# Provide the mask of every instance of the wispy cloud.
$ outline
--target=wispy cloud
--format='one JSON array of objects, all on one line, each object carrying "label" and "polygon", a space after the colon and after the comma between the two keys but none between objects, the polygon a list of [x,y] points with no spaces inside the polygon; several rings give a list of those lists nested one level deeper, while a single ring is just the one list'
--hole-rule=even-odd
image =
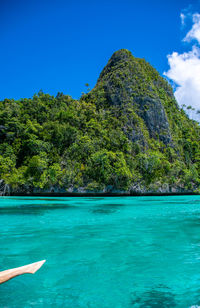
[{"label": "wispy cloud", "polygon": [[189,42],[194,39],[195,40],[197,40],[200,45],[200,14],[196,13],[195,14],[194,13],[192,17],[193,21],[193,25],[192,28],[187,34],[184,39],[184,41]]},{"label": "wispy cloud", "polygon": [[[193,24],[191,29],[186,35],[183,41],[187,42],[191,42],[192,40],[196,40],[196,44],[194,43],[190,51],[179,54],[178,52],[174,52],[168,56],[168,62],[170,67],[168,71],[163,74],[173,81],[176,85],[175,96],[180,106],[184,105],[193,107],[197,110],[200,109],[200,14],[196,13],[192,15]],[[185,14],[180,14],[182,26],[185,22]],[[191,113],[191,117],[197,120],[198,118],[195,112]]]},{"label": "wispy cloud", "polygon": [[186,15],[182,13],[180,15],[181,20],[181,24],[184,25],[185,25],[185,23]]}]

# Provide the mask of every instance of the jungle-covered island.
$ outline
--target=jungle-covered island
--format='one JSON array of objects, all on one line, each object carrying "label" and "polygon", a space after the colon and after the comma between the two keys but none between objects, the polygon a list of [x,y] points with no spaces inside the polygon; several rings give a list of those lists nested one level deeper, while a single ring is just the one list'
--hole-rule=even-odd
[{"label": "jungle-covered island", "polygon": [[114,53],[100,75],[95,87],[83,94],[79,100],[74,100],[71,96],[58,93],[56,97],[46,94],[41,91],[32,98],[19,100],[5,99],[0,102],[0,190],[1,194],[112,194],[185,193],[200,193],[200,127],[197,121],[191,120],[182,108],[178,106],[169,83],[148,63],[144,59],[136,58],[125,48]]}]

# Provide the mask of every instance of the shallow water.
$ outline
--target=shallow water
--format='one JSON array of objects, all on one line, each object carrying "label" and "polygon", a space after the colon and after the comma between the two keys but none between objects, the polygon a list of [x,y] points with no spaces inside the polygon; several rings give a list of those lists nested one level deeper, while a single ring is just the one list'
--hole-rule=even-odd
[{"label": "shallow water", "polygon": [[0,197],[0,270],[16,267],[41,260],[47,259],[45,265],[34,275],[28,275],[20,276],[0,286],[0,307],[47,307],[90,308],[177,307],[191,307],[200,304],[200,196],[172,196],[168,197],[128,197],[88,198],[45,198],[23,197]]}]

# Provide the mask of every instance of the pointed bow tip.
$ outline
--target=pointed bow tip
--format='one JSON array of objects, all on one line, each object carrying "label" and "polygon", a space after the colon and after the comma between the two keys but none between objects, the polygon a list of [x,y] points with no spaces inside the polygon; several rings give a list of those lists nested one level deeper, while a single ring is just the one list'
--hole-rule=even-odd
[{"label": "pointed bow tip", "polygon": [[37,262],[36,262],[32,264],[31,265],[32,269],[31,267],[31,271],[33,274],[39,270],[46,261],[47,260],[42,260]]}]

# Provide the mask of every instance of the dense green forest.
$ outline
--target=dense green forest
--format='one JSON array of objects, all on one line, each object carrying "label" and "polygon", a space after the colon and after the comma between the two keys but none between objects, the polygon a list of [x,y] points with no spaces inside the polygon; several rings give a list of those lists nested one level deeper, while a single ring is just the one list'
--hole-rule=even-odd
[{"label": "dense green forest", "polygon": [[184,110],[179,107],[173,95],[172,89],[168,82],[148,63],[143,59],[135,58],[128,50],[120,50],[113,54],[100,76],[95,87],[86,93],[78,100],[74,100],[68,95],[58,93],[56,97],[46,94],[41,91],[30,99],[22,99],[17,101],[13,99],[5,99],[0,102],[0,179],[10,187],[11,191],[22,192],[59,190],[63,192],[80,190],[81,186],[85,191],[112,191],[116,190],[125,191],[156,191],[163,187],[200,192],[200,125],[195,121],[189,119]]}]

